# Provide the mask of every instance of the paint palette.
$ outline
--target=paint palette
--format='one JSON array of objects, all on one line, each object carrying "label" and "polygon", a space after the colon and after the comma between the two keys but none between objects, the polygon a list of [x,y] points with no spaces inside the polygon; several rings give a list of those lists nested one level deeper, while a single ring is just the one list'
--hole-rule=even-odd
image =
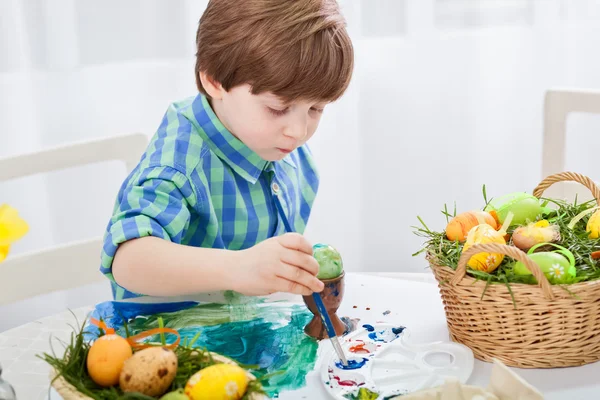
[{"label": "paint palette", "polygon": [[455,378],[464,384],[472,373],[474,362],[473,353],[467,346],[452,342],[439,342],[424,344],[413,344],[405,342],[410,332],[406,328],[388,324],[367,325],[344,338],[341,344],[348,359],[348,366],[343,366],[334,351],[324,358],[321,373],[321,377],[329,394],[336,399],[358,399],[381,400],[441,385],[448,378]]}]

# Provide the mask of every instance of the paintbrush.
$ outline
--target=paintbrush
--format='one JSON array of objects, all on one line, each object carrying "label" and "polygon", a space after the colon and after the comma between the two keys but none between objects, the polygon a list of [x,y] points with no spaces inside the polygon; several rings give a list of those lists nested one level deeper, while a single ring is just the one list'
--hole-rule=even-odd
[{"label": "paintbrush", "polygon": [[[340,360],[343,366],[348,366],[348,363],[341,346],[330,318],[323,303],[319,293],[313,292],[312,296],[314,300],[323,323],[326,327],[327,333],[336,353]],[[280,215],[282,221],[287,232],[294,232],[291,228],[277,195],[275,195],[274,198],[276,207]]]},{"label": "paintbrush", "polygon": [[318,311],[325,326],[329,337],[336,353],[340,360],[343,366],[348,366],[348,363],[338,339],[334,328],[319,293],[313,292],[312,296],[316,304]]}]

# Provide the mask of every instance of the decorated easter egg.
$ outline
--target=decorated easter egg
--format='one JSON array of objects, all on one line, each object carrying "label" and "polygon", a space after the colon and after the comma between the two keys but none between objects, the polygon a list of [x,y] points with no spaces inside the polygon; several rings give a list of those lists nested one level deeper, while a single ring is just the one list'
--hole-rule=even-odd
[{"label": "decorated easter egg", "polygon": [[313,246],[313,255],[319,264],[319,272],[316,278],[323,279],[332,279],[341,275],[343,270],[343,262],[340,253],[332,246],[324,244],[317,244]]},{"label": "decorated easter egg", "polygon": [[190,400],[188,396],[185,393],[183,389],[178,389],[178,390],[171,392],[168,393],[164,395],[159,399],[161,400]]},{"label": "decorated easter egg", "polygon": [[171,350],[165,347],[150,347],[136,352],[131,358],[126,361],[121,372],[119,383],[121,389],[125,392],[137,392],[149,396],[159,396],[164,394],[169,388],[175,378],[178,367],[178,359],[175,353]]},{"label": "decorated easter egg", "polygon": [[600,210],[596,210],[589,219],[586,228],[586,230],[589,234],[589,238],[596,239],[600,237]]},{"label": "decorated easter egg", "polygon": [[491,214],[485,211],[476,210],[472,210],[457,215],[449,221],[445,230],[447,238],[452,241],[464,242],[469,231],[474,227],[480,224],[485,223],[496,229],[497,227],[498,229],[497,222]]},{"label": "decorated easter egg", "polygon": [[192,376],[188,381],[185,388],[185,394],[192,400],[202,400],[206,399],[219,400],[238,400],[242,398],[246,391],[249,380],[245,370],[237,365],[227,364],[215,364],[201,370]]},{"label": "decorated easter egg", "polygon": [[485,208],[486,211],[495,211],[501,224],[503,224],[509,213],[514,213],[511,225],[523,225],[529,222],[535,221],[542,212],[542,207],[539,199],[532,195],[522,192],[516,192],[499,197],[491,200],[489,204]]},{"label": "decorated easter egg", "polygon": [[549,242],[555,242],[560,240],[560,231],[558,225],[550,225],[547,220],[541,220],[539,221],[530,223],[524,226],[521,226],[515,229],[512,235],[513,244],[517,247],[524,251],[527,251],[534,246],[540,243]]},{"label": "decorated easter egg", "polygon": [[89,375],[94,382],[100,386],[107,387],[113,386],[119,383],[119,377],[124,365],[125,361],[132,357],[132,348],[125,338],[115,334],[108,334],[98,338],[92,345],[88,353],[86,362]]},{"label": "decorated easter egg", "polygon": [[[492,226],[485,224],[480,224],[470,230],[467,236],[465,244],[463,247],[463,253],[467,251],[471,246],[478,244],[486,244],[491,243],[506,244],[503,233],[495,230]],[[468,262],[467,265],[473,269],[490,273],[498,267],[504,259],[504,255],[500,253],[491,253],[481,252],[472,256]]]},{"label": "decorated easter egg", "polygon": [[[564,255],[556,252],[537,252],[528,255],[540,268],[550,282],[555,284],[568,283],[572,278],[576,276],[576,269]],[[514,273],[518,275],[532,275],[532,274],[523,263],[519,261],[513,267]]]}]

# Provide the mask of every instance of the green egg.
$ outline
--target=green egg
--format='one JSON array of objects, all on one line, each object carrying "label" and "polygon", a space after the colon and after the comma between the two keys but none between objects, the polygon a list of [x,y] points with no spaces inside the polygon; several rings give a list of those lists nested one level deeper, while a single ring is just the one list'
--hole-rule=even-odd
[{"label": "green egg", "polygon": [[184,393],[183,389],[180,389],[166,394],[161,397],[160,400],[189,400],[189,397]]},{"label": "green egg", "polygon": [[514,214],[511,225],[524,225],[529,221],[531,222],[536,220],[538,216],[542,214],[542,207],[539,199],[532,195],[522,192],[517,192],[496,198],[491,200],[489,204],[485,207],[485,211],[490,211],[494,210],[497,214],[501,224],[504,222],[509,212]]},{"label": "green egg", "polygon": [[343,270],[343,262],[340,253],[332,246],[324,244],[317,244],[313,246],[313,255],[319,264],[319,272],[316,278],[323,279],[331,279],[336,278],[342,274]]},{"label": "green egg", "polygon": [[[537,252],[528,255],[541,269],[551,283],[561,284],[569,282],[572,278],[576,276],[576,271],[575,267],[571,265],[570,261],[564,255],[554,252]],[[514,273],[518,275],[530,275],[532,274],[523,263],[520,261],[514,264],[513,269]]]}]

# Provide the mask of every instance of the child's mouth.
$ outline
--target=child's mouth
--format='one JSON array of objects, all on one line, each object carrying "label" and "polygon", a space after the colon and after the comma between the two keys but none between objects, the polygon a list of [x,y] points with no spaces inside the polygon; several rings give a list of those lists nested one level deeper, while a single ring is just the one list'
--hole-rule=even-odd
[{"label": "child's mouth", "polygon": [[280,148],[278,148],[276,149],[285,154],[288,154],[292,152],[293,150],[286,149]]}]

